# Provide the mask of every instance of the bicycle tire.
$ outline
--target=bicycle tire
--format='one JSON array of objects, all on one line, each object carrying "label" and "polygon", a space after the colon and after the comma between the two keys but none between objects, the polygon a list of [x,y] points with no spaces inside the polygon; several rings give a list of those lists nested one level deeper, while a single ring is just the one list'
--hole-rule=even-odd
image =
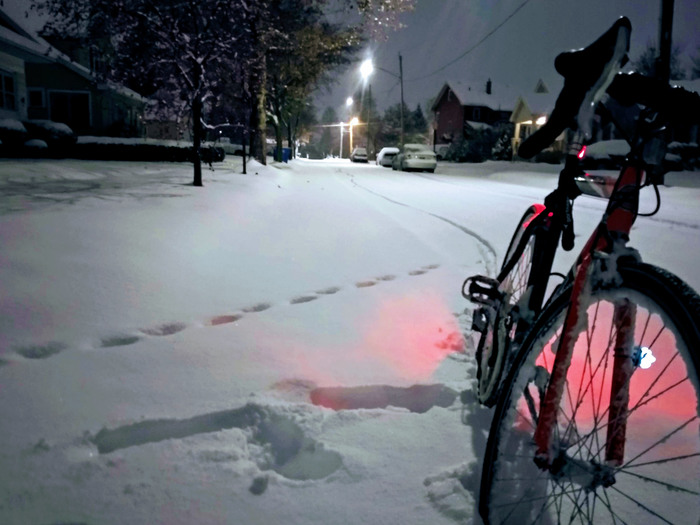
[{"label": "bicycle tire", "polygon": [[[486,524],[527,523],[690,523],[697,525],[700,521],[700,356],[700,296],[677,277],[647,263],[620,266],[621,287],[592,291],[587,312],[588,326],[581,327],[567,378],[563,400],[558,410],[555,440],[565,459],[560,470],[542,470],[535,466],[534,422],[539,412],[539,398],[544,392],[553,360],[552,345],[558,339],[572,290],[565,290],[547,306],[526,338],[503,386],[489,434],[482,473],[479,510]],[[610,303],[625,298],[636,303],[635,348],[650,350],[656,361],[645,369],[637,362],[629,382],[630,398],[624,460],[620,466],[604,467],[604,452],[607,399],[606,382],[614,341]],[[614,483],[606,487],[587,472],[584,476],[575,464],[606,470]]]},{"label": "bicycle tire", "polygon": [[[511,310],[520,300],[526,291],[532,269],[532,265],[535,237],[531,236],[518,260],[507,275],[502,279],[498,290],[504,294],[504,300],[499,302],[496,308],[488,313],[487,328],[482,334],[477,347],[477,397],[480,403],[486,406],[493,406],[497,400],[500,383],[515,325],[510,317]],[[501,267],[502,271],[515,254],[530,222],[540,212],[536,206],[530,206],[523,215],[512,237]]]}]

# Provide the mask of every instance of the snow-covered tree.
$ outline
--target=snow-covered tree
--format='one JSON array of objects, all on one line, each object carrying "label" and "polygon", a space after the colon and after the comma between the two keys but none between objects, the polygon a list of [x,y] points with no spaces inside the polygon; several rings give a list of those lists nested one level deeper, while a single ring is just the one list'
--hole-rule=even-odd
[{"label": "snow-covered tree", "polygon": [[108,63],[107,74],[112,78],[150,95],[160,102],[161,107],[186,107],[191,113],[193,144],[194,186],[202,186],[200,148],[203,135],[202,122],[204,105],[209,97],[218,94],[223,83],[220,74],[223,65],[241,60],[250,61],[252,52],[239,46],[238,40],[249,30],[245,22],[255,14],[246,3],[221,0],[34,0],[34,8],[49,17],[44,32],[81,37],[92,43],[107,40]]}]

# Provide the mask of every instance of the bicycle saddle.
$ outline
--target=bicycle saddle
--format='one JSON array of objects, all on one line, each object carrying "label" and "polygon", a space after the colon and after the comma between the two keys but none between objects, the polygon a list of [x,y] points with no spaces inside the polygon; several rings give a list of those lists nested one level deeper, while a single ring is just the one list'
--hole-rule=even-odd
[{"label": "bicycle saddle", "polygon": [[617,73],[627,61],[631,30],[631,24],[628,18],[622,16],[600,37],[586,48],[560,53],[555,60],[555,70],[564,77],[564,86],[556,101],[555,107],[548,121],[522,143],[517,153],[521,158],[530,158],[554,142],[559,135],[568,128],[581,130],[586,138],[590,138],[592,120],[596,102],[601,98]]}]

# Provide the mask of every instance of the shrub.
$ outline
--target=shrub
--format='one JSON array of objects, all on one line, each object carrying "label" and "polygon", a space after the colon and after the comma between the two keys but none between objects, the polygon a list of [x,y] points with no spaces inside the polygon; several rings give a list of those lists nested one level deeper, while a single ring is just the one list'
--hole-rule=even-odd
[{"label": "shrub", "polygon": [[512,145],[513,128],[512,124],[501,124],[496,126],[478,130],[473,130],[468,137],[450,145],[444,155],[446,160],[450,160],[458,162],[472,162],[477,163],[492,159],[497,160],[510,160],[512,156]]},{"label": "shrub", "polygon": [[[148,141],[141,139],[109,138],[84,136],[79,138],[73,150],[73,157],[88,160],[112,160],[145,161],[185,162],[191,162],[193,152],[191,144],[174,141]],[[206,163],[220,162],[226,157],[223,148],[206,145],[201,148],[200,153],[202,161]]]},{"label": "shrub", "polygon": [[70,150],[76,142],[76,138],[71,128],[65,124],[46,120],[28,120],[23,122],[30,138],[44,141],[50,149],[57,150],[64,156],[68,154],[67,150]]},{"label": "shrub", "polygon": [[2,150],[4,155],[12,154],[16,154],[18,148],[22,146],[27,139],[27,130],[19,120],[9,119],[0,119],[0,141],[2,144]]}]

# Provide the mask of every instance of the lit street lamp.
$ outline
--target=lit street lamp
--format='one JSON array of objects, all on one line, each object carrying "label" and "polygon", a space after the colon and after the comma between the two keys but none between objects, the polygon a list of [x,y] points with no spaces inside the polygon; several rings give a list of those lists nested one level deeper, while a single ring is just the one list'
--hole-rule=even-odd
[{"label": "lit street lamp", "polygon": [[359,122],[358,117],[354,117],[350,120],[349,124],[350,134],[350,150],[352,153],[353,147],[353,126],[358,124]]},{"label": "lit street lamp", "polygon": [[[403,77],[402,56],[399,52],[399,73],[398,75],[386,69],[373,65],[371,59],[367,59],[361,64],[360,71],[365,82],[375,69],[382,71],[398,79],[400,83],[401,102],[400,107],[400,121],[401,125],[400,136],[400,146],[403,146],[404,142],[404,98]],[[369,86],[369,97],[371,102],[371,83]],[[368,142],[369,140],[369,117],[368,119]]]}]

